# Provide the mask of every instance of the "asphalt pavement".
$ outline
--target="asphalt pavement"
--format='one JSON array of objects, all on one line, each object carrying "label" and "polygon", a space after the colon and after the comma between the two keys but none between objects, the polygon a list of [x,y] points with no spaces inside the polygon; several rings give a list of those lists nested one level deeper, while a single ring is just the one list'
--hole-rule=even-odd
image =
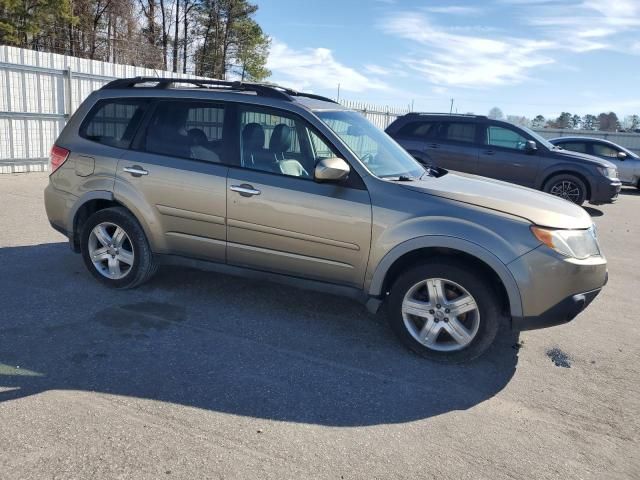
[{"label": "asphalt pavement", "polygon": [[96,283],[61,235],[49,227],[41,198],[47,174],[0,175],[0,479],[155,479],[159,478],[328,479],[640,479],[640,190],[624,189],[617,204],[589,208],[610,266],[610,283],[588,309],[569,325],[514,335],[506,331],[487,355],[470,364],[449,367],[420,359],[401,347],[380,315],[372,316],[355,301],[284,286],[182,268],[162,268],[150,283],[132,291],[113,291]]}]

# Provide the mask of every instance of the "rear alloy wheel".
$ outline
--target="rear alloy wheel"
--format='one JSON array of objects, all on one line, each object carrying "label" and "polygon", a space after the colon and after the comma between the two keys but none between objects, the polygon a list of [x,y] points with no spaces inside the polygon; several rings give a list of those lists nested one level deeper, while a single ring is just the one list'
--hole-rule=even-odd
[{"label": "rear alloy wheel", "polygon": [[585,183],[579,178],[573,175],[567,174],[562,174],[553,177],[545,184],[544,191],[553,195],[564,199],[578,205],[582,205],[586,199],[587,189]]},{"label": "rear alloy wheel", "polygon": [[129,211],[121,207],[113,207],[98,211],[89,217],[83,226],[81,237],[81,252],[86,266],[93,276],[103,283],[111,287],[124,289],[135,287],[148,280],[157,270],[157,266],[142,227]]},{"label": "rear alloy wheel", "polygon": [[489,348],[496,336],[502,317],[499,298],[492,288],[487,285],[487,280],[482,273],[453,260],[445,262],[423,264],[400,275],[392,287],[388,300],[388,309],[390,325],[399,338],[412,350],[422,356],[445,362],[459,362],[472,359],[480,355]]},{"label": "rear alloy wheel", "polygon": [[104,222],[95,226],[92,230],[89,236],[88,243],[89,254],[92,262],[97,271],[107,278],[114,280],[119,280],[125,277],[131,271],[135,258],[131,241],[124,229],[115,224],[108,222]]}]

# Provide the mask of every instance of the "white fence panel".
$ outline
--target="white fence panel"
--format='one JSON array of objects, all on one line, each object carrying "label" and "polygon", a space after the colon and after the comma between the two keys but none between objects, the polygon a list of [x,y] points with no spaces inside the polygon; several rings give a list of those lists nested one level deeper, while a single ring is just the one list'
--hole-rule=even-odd
[{"label": "white fence panel", "polygon": [[40,171],[46,168],[49,150],[68,118],[90,93],[115,78],[139,76],[182,78],[188,76],[183,74],[79,58],[0,45],[0,173],[31,171]]}]

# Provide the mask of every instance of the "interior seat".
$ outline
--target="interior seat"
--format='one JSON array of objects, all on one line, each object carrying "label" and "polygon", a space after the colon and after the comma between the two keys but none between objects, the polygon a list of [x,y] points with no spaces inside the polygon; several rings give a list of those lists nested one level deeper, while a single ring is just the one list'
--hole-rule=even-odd
[{"label": "interior seat", "polygon": [[287,159],[286,154],[291,149],[293,138],[292,128],[284,123],[280,123],[274,127],[269,143],[269,153],[273,155],[277,162],[279,171],[285,175],[310,177],[308,173],[299,161],[294,159]]},{"label": "interior seat", "polygon": [[265,139],[265,133],[263,127],[257,123],[249,123],[243,127],[242,136],[242,166],[252,167],[258,169],[273,172],[277,171],[277,164],[275,160],[264,147]]}]

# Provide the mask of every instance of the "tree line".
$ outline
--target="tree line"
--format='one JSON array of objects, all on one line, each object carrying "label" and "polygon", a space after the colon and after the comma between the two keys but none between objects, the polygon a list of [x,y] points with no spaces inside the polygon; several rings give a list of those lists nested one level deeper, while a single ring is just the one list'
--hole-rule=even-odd
[{"label": "tree line", "polygon": [[617,132],[624,131],[640,133],[640,115],[628,115],[621,122],[616,113],[612,112],[606,113],[601,113],[597,116],[592,114],[580,115],[567,112],[563,112],[556,118],[546,118],[542,115],[538,115],[531,119],[524,116],[510,115],[504,115],[501,109],[497,107],[493,107],[489,112],[488,117],[498,119],[505,119],[510,122],[521,126],[525,126],[533,128],[550,128],[583,130]]},{"label": "tree line", "polygon": [[257,81],[267,78],[271,74],[266,67],[270,39],[253,17],[259,7],[246,0],[0,0],[0,43],[25,48],[64,54],[78,57],[192,74],[222,79],[231,77]]}]

